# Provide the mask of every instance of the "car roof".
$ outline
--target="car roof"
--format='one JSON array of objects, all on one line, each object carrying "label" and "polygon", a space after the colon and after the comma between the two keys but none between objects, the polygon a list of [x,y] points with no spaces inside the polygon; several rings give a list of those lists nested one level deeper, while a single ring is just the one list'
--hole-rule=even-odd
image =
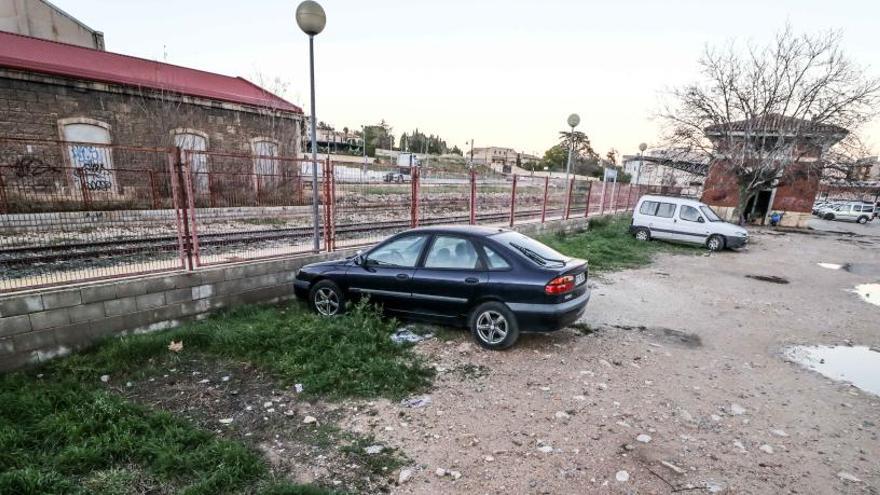
[{"label": "car roof", "polygon": [[484,237],[508,231],[509,229],[467,225],[440,225],[436,226],[420,227],[406,231],[405,233],[419,232],[432,234],[437,233],[456,234],[460,235],[479,236]]},{"label": "car roof", "polygon": [[639,202],[646,200],[657,201],[673,202],[686,205],[693,206],[706,206],[705,204],[697,200],[689,198],[676,196],[648,195],[643,195]]}]

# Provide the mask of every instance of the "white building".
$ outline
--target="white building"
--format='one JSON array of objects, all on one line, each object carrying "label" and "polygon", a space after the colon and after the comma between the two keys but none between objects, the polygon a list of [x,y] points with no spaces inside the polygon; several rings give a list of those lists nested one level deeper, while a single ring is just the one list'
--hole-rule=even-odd
[{"label": "white building", "polygon": [[0,0],[0,31],[70,44],[104,51],[104,40],[103,33],[92,29],[46,0]]},{"label": "white building", "polygon": [[682,188],[682,193],[691,196],[700,196],[706,176],[706,158],[692,153],[686,153],[673,150],[655,149],[648,149],[643,156],[635,155],[623,155],[622,160],[624,171],[631,176],[631,183],[640,185],[673,187]]}]

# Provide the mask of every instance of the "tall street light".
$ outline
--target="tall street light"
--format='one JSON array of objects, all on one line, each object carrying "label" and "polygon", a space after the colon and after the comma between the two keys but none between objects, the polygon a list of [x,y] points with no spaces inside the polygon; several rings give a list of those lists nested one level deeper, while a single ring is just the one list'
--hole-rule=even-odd
[{"label": "tall street light", "polygon": [[571,133],[569,137],[569,146],[567,163],[566,170],[566,184],[568,184],[569,177],[571,168],[572,157],[573,153],[574,139],[574,129],[579,125],[580,121],[579,115],[575,114],[571,114],[566,121],[571,129]]},{"label": "tall street light", "polygon": [[314,36],[323,31],[326,23],[326,16],[324,10],[317,2],[306,0],[299,4],[296,10],[296,21],[301,30],[309,36],[310,75],[311,91],[311,130],[312,166],[312,180],[313,196],[312,201],[314,248],[316,252],[320,251],[319,228],[319,221],[317,157],[317,149],[316,130],[317,124],[315,104],[314,52]]},{"label": "tall street light", "polygon": [[647,144],[642,142],[639,146],[639,163],[634,184],[639,185],[640,174],[643,163],[643,155],[647,148]]}]

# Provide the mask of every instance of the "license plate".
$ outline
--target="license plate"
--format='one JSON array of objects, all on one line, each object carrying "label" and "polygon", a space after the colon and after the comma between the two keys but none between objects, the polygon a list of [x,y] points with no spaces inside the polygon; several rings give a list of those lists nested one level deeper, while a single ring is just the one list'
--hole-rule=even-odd
[{"label": "license plate", "polygon": [[585,279],[586,277],[584,273],[580,273],[582,274],[578,274],[575,278],[575,284],[576,286],[581,284],[585,282]]}]

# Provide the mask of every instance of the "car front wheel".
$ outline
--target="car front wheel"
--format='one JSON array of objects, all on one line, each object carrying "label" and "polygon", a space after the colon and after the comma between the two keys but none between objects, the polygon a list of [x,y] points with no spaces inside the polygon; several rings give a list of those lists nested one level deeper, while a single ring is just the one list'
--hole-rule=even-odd
[{"label": "car front wheel", "polygon": [[724,238],[718,235],[713,235],[709,237],[706,245],[709,250],[715,252],[720,251],[724,249],[725,243]]},{"label": "car front wheel", "polygon": [[515,344],[519,336],[518,325],[514,314],[501,302],[487,302],[476,307],[471,313],[469,320],[469,327],[474,338],[479,345],[490,350],[502,350],[510,347]]},{"label": "car front wheel", "polygon": [[314,310],[324,316],[335,316],[345,312],[345,300],[344,295],[338,285],[329,280],[323,280],[313,285],[309,294],[309,300]]}]

